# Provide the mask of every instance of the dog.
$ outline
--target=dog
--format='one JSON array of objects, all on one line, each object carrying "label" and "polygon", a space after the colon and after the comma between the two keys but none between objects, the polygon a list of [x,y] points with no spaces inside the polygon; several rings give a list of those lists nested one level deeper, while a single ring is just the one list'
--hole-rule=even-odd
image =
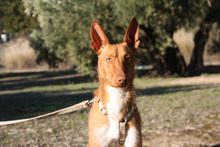
[{"label": "dog", "polygon": [[97,20],[93,20],[90,30],[91,43],[91,47],[98,56],[98,63],[97,67],[99,83],[99,87],[95,93],[94,92],[94,97],[89,114],[89,122],[88,126],[89,130],[89,136],[88,147],[108,147],[112,146],[115,147],[119,146],[132,147],[142,147],[141,122],[140,115],[135,103],[136,95],[133,85],[134,73],[135,57],[135,53],[140,43],[139,37],[139,26],[134,16],[132,18],[126,32],[122,43],[116,44],[109,44],[109,41],[102,28]]}]

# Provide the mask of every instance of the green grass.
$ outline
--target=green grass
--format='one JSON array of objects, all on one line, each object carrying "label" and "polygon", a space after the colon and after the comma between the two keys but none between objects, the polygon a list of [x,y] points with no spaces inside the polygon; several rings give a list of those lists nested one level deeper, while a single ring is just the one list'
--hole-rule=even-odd
[{"label": "green grass", "polygon": [[[171,146],[159,144],[165,141],[181,146],[201,146],[218,144],[220,136],[220,82],[214,82],[215,78],[220,76],[220,75],[206,75],[205,78],[213,78],[213,82],[200,83],[196,82],[200,78],[204,76],[187,79],[191,82],[182,83],[178,80],[186,80],[183,78],[135,78],[134,83],[137,93],[137,104],[141,114],[142,120],[142,131],[145,146]],[[17,74],[0,75],[0,86],[2,89],[0,92],[0,120],[5,120],[25,118],[42,114],[72,105],[84,100],[92,98],[92,94],[98,86],[98,82],[86,75],[76,75],[69,72],[58,72],[50,73],[39,73]],[[7,126],[0,127],[0,146],[18,147],[19,146],[74,146],[86,146],[88,137],[87,122],[89,109],[85,109],[78,112],[66,115],[52,117],[44,119]],[[71,75],[69,79],[61,80],[58,77],[66,76]],[[186,144],[183,139],[187,140],[187,137],[190,138]],[[45,78],[49,81],[40,81]],[[53,80],[50,79],[52,76]]]}]

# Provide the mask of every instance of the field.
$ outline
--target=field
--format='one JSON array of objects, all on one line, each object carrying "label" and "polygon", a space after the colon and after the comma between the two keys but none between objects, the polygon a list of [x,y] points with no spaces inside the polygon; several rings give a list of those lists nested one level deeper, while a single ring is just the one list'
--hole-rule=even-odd
[{"label": "field", "polygon": [[[141,114],[142,120],[143,145],[147,147],[201,147],[216,146],[220,145],[220,74],[205,74],[197,77],[177,78],[154,78],[144,77],[135,79],[134,83],[137,93],[137,104]],[[42,114],[72,105],[84,100],[91,99],[93,93],[98,86],[97,80],[87,75],[79,75],[72,71],[56,71],[52,72],[35,72],[3,73],[0,74],[0,121],[25,118]],[[71,146],[76,147],[80,147],[87,146],[88,132],[87,125],[89,108],[80,111],[65,115],[52,117],[18,124],[0,127],[0,147],[25,147],[29,146],[48,147],[67,147]]]}]

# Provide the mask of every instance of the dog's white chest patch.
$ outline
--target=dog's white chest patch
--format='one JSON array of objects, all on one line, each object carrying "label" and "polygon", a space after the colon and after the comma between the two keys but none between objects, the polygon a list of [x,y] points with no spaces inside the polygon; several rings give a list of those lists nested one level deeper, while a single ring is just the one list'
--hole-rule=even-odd
[{"label": "dog's white chest patch", "polygon": [[126,90],[122,88],[116,88],[109,86],[108,85],[107,90],[110,96],[107,106],[108,114],[112,117],[116,119],[119,119],[119,115],[122,109],[123,109],[124,103],[125,100],[127,96],[126,95]]},{"label": "dog's white chest patch", "polygon": [[118,135],[120,135],[119,132],[119,126],[118,122],[114,121],[116,120],[111,120],[110,118],[109,123],[109,124],[104,126],[99,129],[98,130],[99,138],[99,142],[100,146],[104,147],[108,147],[111,142],[111,141],[115,140],[116,141],[118,140],[120,136]]},{"label": "dog's white chest patch", "polygon": [[109,124],[106,125],[99,129],[98,128],[98,133],[100,137],[100,145],[102,145],[104,147],[106,146],[107,147],[112,140],[118,140],[120,136],[119,131],[119,122],[116,121],[116,119],[119,119],[119,115],[124,106],[124,102],[127,96],[126,95],[126,90],[121,88],[119,88],[109,87],[111,86],[107,87],[107,90],[110,96],[107,106],[107,110],[109,115],[108,114],[109,120]]}]

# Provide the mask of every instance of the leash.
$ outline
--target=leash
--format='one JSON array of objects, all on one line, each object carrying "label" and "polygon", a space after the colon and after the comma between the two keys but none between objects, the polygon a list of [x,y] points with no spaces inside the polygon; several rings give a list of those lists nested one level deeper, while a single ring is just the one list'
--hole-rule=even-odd
[{"label": "leash", "polygon": [[15,120],[9,121],[0,121],[0,126],[4,126],[14,124],[25,122],[38,119],[44,118],[57,115],[61,115],[69,113],[80,110],[85,108],[90,107],[93,101],[93,100],[90,101],[88,100],[81,102],[77,104],[64,108],[53,112],[38,116],[30,118],[24,119]]}]

